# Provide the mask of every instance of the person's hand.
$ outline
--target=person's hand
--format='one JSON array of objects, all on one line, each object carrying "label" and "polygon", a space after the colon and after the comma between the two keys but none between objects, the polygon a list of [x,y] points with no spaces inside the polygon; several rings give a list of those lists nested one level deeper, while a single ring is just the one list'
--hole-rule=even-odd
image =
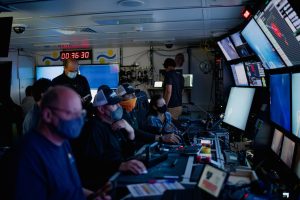
[{"label": "person's hand", "polygon": [[134,130],[131,126],[126,120],[122,119],[121,120],[114,122],[111,127],[112,127],[113,132],[114,131],[122,129],[125,129],[126,130],[128,134],[128,138],[131,140],[134,140],[135,137]]},{"label": "person's hand", "polygon": [[180,137],[178,135],[174,134],[166,134],[162,136],[162,141],[166,143],[174,143],[178,144],[180,141]]},{"label": "person's hand", "polygon": [[95,200],[111,200],[111,196],[107,194],[108,192],[112,190],[112,184],[109,182],[106,183],[106,184],[94,193],[95,194],[95,198],[92,199]]},{"label": "person's hand", "polygon": [[131,161],[123,162],[122,162],[119,168],[119,170],[124,172],[125,171],[129,171],[137,175],[137,174],[141,174],[145,172],[146,171],[146,167],[145,166],[141,161],[135,160],[129,160]]}]

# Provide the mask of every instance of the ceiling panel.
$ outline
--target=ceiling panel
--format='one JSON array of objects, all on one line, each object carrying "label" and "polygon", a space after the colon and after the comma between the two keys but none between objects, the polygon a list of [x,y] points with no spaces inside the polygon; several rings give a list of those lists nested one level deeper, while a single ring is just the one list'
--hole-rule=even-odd
[{"label": "ceiling panel", "polygon": [[244,4],[252,3],[244,0],[190,0],[186,1],[178,0],[145,0],[143,5],[135,7],[129,7],[118,5],[119,0],[88,0],[84,1],[80,0],[69,0],[37,1],[31,0],[30,2],[14,0],[1,1],[12,12],[0,13],[0,16],[14,16],[14,24],[24,24],[26,28],[25,32],[21,34],[12,33],[11,38],[11,48],[22,48],[34,51],[53,48],[57,48],[60,43],[73,45],[84,44],[94,47],[106,47],[118,45],[123,46],[130,45],[130,46],[153,43],[153,44],[162,43],[171,40],[174,44],[179,43],[192,44],[214,36],[218,33],[223,33],[237,26],[243,22],[240,14]]}]

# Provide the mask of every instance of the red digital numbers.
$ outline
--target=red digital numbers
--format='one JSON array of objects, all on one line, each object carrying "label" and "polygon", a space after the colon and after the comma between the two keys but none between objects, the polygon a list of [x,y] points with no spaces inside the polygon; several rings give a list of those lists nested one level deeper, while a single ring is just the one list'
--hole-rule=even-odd
[{"label": "red digital numbers", "polygon": [[92,57],[91,50],[84,50],[80,51],[62,51],[60,52],[60,56],[61,60],[65,60],[70,58],[79,60],[83,60],[92,59]]}]

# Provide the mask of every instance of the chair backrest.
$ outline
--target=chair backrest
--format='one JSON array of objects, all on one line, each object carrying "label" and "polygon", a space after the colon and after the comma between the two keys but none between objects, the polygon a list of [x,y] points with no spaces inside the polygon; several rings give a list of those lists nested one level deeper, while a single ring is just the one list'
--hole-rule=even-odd
[{"label": "chair backrest", "polygon": [[147,114],[149,110],[149,106],[148,97],[145,91],[140,91],[136,93],[137,101],[135,109],[136,109],[137,115],[137,119],[139,127],[141,128],[145,126],[146,118],[147,118]]}]

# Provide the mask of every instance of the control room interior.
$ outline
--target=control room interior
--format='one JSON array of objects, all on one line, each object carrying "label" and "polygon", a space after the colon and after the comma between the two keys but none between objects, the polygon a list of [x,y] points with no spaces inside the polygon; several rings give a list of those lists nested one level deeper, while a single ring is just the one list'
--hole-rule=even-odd
[{"label": "control room interior", "polygon": [[[115,183],[112,194],[113,198],[120,199],[183,199],[179,190],[194,191],[202,191],[214,198],[227,199],[300,199],[300,20],[300,12],[297,0],[231,0],[112,0],[108,1],[100,0],[23,0],[0,0],[0,94],[0,122],[0,160],[23,137],[21,125],[17,124],[25,116],[14,116],[12,105],[20,107],[24,98],[26,88],[40,78],[52,79],[64,72],[63,61],[69,58],[78,60],[80,74],[86,77],[90,85],[92,99],[94,98],[100,85],[105,84],[115,90],[122,83],[128,83],[139,91],[143,91],[147,102],[156,94],[164,94],[165,90],[164,79],[166,71],[163,64],[166,58],[174,59],[177,54],[183,54],[184,60],[182,66],[177,66],[175,71],[185,79],[182,94],[182,114],[174,123],[182,132],[181,143],[177,145],[164,144],[160,141],[152,144],[146,144],[136,151],[137,158],[144,154],[147,160],[148,174],[134,176],[126,174],[118,174],[110,179]],[[150,184],[159,180],[176,181],[176,190],[157,194],[138,195],[131,184]],[[206,170],[212,170],[213,174],[226,174],[218,192],[213,193],[200,184]],[[201,200],[209,197],[195,193]],[[2,103],[9,98],[10,104]]]}]

